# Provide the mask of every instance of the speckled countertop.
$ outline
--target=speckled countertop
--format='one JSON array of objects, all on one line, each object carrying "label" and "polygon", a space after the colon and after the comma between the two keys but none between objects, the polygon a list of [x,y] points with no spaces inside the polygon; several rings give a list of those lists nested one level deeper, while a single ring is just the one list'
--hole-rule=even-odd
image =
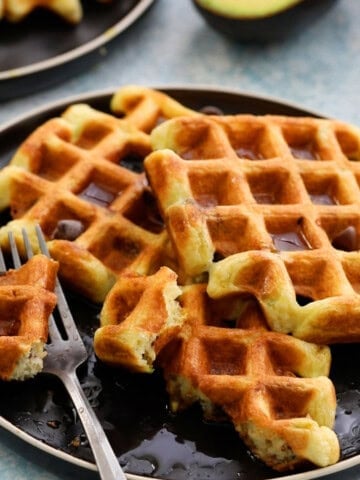
[{"label": "speckled countertop", "polygon": [[[96,63],[89,69],[45,91],[38,92],[18,99],[0,103],[0,123],[7,122],[39,106],[81,93],[112,88],[131,83],[162,86],[173,85],[204,85],[219,86],[283,99],[329,116],[360,125],[360,97],[358,93],[360,74],[360,0],[339,0],[335,7],[301,33],[282,42],[264,46],[236,44],[210,29],[196,11],[189,0],[157,0],[148,13],[114,42],[110,48],[102,48]],[[98,478],[97,474],[65,463],[35,449],[9,433],[0,430],[0,480],[27,480],[31,478],[38,480],[81,479],[94,480]],[[360,467],[341,474],[325,477],[330,480],[347,480],[360,478]]]}]

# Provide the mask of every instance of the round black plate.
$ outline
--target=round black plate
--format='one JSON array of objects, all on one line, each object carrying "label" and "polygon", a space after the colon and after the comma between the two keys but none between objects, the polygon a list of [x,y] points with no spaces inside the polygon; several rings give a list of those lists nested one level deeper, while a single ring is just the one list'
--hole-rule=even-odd
[{"label": "round black plate", "polygon": [[[165,388],[160,374],[156,373],[152,375],[130,374],[120,369],[109,368],[97,360],[92,352],[92,336],[98,324],[99,307],[66,292],[70,306],[90,353],[89,359],[79,372],[82,384],[103,425],[116,454],[127,472],[153,478],[177,480],[191,479],[228,480],[238,478],[245,480],[259,480],[284,477],[268,469],[250,455],[231,426],[227,424],[213,424],[204,422],[197,407],[175,416],[169,410]],[[70,462],[80,464],[93,469],[93,458],[81,426],[70,401],[61,384],[50,376],[40,375],[31,381],[10,383],[0,382],[0,424],[14,432],[28,441],[56,456],[61,456]],[[358,345],[332,346],[333,362],[331,377],[336,387],[338,399],[337,419],[335,428],[341,442],[342,458],[338,465],[321,470],[321,474],[335,472],[360,463],[360,373],[358,367]],[[181,88],[166,88],[166,92],[191,108],[198,109],[208,105],[218,106],[226,113],[282,114],[298,116],[315,114],[292,105],[244,94],[207,89]],[[71,103],[84,101],[101,110],[108,111],[112,91],[73,98],[45,108],[0,128],[0,166],[7,164],[15,150],[31,131],[46,120],[59,114]],[[300,474],[302,480],[320,477],[319,469]],[[285,477],[293,480],[300,478],[298,473]],[[6,220],[3,214],[2,223]]]},{"label": "round black plate", "polygon": [[84,0],[83,5],[84,15],[82,21],[77,25],[70,25],[54,14],[45,10],[35,10],[19,24],[13,24],[2,20],[0,31],[0,100],[7,100],[43,88],[60,81],[76,73],[101,57],[100,48],[115,38],[133,23],[153,4],[154,0],[116,0],[111,4],[100,3],[94,0]]}]

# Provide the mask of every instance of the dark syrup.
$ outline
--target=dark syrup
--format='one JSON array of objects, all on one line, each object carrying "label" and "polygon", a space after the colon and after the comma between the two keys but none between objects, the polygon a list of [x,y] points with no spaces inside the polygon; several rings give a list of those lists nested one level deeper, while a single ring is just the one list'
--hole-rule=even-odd
[{"label": "dark syrup", "polygon": [[337,249],[349,252],[358,250],[358,239],[357,232],[354,226],[350,225],[336,234],[331,241],[333,247]]},{"label": "dark syrup", "polygon": [[254,148],[243,146],[245,147],[239,147],[236,149],[236,153],[239,158],[250,160],[262,160],[263,158],[262,154]]},{"label": "dark syrup", "polygon": [[79,197],[89,202],[100,206],[106,208],[112,203],[116,196],[115,194],[103,188],[99,185],[93,182],[91,182],[83,191],[78,194]]},{"label": "dark syrup", "polygon": [[337,407],[335,425],[335,430],[339,439],[341,451],[341,459],[345,459],[359,454],[360,450],[360,375],[358,367],[358,344],[351,344],[349,345],[337,345],[332,347],[332,368],[330,373],[330,377],[334,382],[337,395]]},{"label": "dark syrup", "polygon": [[313,204],[320,205],[336,205],[337,203],[333,197],[327,194],[310,194],[310,198]]},{"label": "dark syrup", "polygon": [[299,146],[294,146],[290,147],[291,153],[296,159],[305,160],[320,160],[320,158],[318,154],[315,150],[311,143],[307,145]]},{"label": "dark syrup", "polygon": [[252,194],[255,200],[258,204],[274,204],[276,203],[275,199],[275,195],[273,193],[261,192],[255,193],[253,192]]},{"label": "dark syrup", "polygon": [[297,251],[308,250],[309,246],[303,235],[296,232],[286,232],[279,234],[271,234],[272,239],[275,247],[278,251]]}]

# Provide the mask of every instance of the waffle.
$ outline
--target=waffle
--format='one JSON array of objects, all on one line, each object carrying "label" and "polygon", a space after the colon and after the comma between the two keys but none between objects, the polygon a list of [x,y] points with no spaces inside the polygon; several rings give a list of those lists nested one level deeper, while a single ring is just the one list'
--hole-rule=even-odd
[{"label": "waffle", "polygon": [[107,364],[119,366],[138,372],[152,372],[154,362],[160,350],[178,334],[183,321],[183,317],[176,299],[182,293],[176,282],[177,275],[167,267],[161,267],[158,272],[148,277],[131,274],[121,276],[106,298],[100,316],[101,326],[96,330],[94,340],[94,349],[98,357]]},{"label": "waffle", "polygon": [[271,330],[292,334],[301,339],[318,343],[358,342],[360,338],[359,253],[360,223],[359,209],[360,195],[360,134],[357,128],[336,121],[319,119],[240,115],[225,117],[184,117],[171,120],[153,130],[151,137],[154,152],[146,158],[145,168],[174,248],[179,266],[179,276],[183,284],[209,279],[209,295],[217,299],[237,292],[255,297],[262,307]]},{"label": "waffle", "polygon": [[0,229],[0,242],[6,248],[8,230],[13,230],[20,250],[22,244],[20,240],[22,227],[28,230],[34,249],[38,248],[31,228],[34,223],[39,223],[44,233],[52,257],[60,262],[60,275],[66,283],[93,301],[102,302],[119,274],[129,269],[138,273],[150,274],[165,262],[164,254],[168,240],[144,175],[126,168],[130,161],[138,165],[138,170],[142,169],[142,159],[151,150],[148,136],[125,121],[95,110],[86,105],[79,104],[70,107],[61,117],[52,119],[41,126],[25,141],[13,157],[11,164],[3,169],[0,174],[1,197],[0,208],[10,207],[13,220]]},{"label": "waffle", "polygon": [[0,380],[23,380],[33,376],[42,370],[45,353],[44,347],[48,334],[48,318],[56,304],[56,296],[53,292],[55,284],[57,269],[57,263],[42,255],[36,255],[25,264],[17,270],[10,270],[0,276]]},{"label": "waffle", "polygon": [[0,4],[0,19],[2,18],[12,22],[20,22],[34,10],[39,8],[48,9],[71,23],[78,23],[82,17],[82,8],[80,0],[3,0]]},{"label": "waffle", "polygon": [[199,401],[207,420],[217,420],[224,415],[231,420],[243,440],[255,455],[273,469],[280,471],[292,469],[301,464],[312,463],[319,466],[334,464],[339,459],[339,443],[332,429],[335,415],[336,401],[333,385],[327,377],[330,365],[330,352],[328,347],[307,343],[290,336],[269,331],[260,311],[252,300],[245,300],[239,296],[234,296],[230,299],[213,300],[206,293],[206,284],[186,286],[180,300],[186,315],[186,321],[180,336],[160,353],[159,362],[162,367],[170,396],[173,411],[177,411]]},{"label": "waffle", "polygon": [[207,284],[197,284],[180,288],[176,286],[176,274],[164,266],[151,277],[122,276],[107,297],[100,315],[101,327],[96,331],[94,344],[95,352],[103,362],[141,372],[152,372],[155,363],[162,368],[170,396],[172,411],[177,411],[199,401],[208,420],[219,420],[219,415],[231,420],[242,438],[256,456],[276,470],[287,470],[305,462],[323,466],[337,462],[339,455],[339,445],[333,427],[336,404],[334,388],[327,376],[330,368],[330,351],[328,347],[307,343],[284,334],[269,331],[258,307],[251,301],[244,301],[240,294],[228,299],[213,300],[206,294]]},{"label": "waffle", "polygon": [[121,88],[115,93],[111,101],[111,110],[118,115],[125,115],[127,121],[142,131],[149,133],[158,125],[169,119],[180,116],[186,115],[191,117],[200,115],[199,113],[184,106],[169,96],[159,91],[136,85],[129,85]]}]

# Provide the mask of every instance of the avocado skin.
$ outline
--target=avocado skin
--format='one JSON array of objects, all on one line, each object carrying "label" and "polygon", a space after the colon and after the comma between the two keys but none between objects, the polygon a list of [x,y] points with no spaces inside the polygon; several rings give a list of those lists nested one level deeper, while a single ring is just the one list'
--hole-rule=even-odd
[{"label": "avocado skin", "polygon": [[222,16],[208,10],[198,4],[197,0],[193,0],[193,4],[211,27],[223,34],[233,39],[240,41],[265,43],[284,40],[288,36],[295,33],[304,30],[319,17],[320,17],[338,1],[336,0],[304,0],[298,4],[274,15],[261,18],[252,19],[246,18],[231,18],[231,11],[228,17]]}]

